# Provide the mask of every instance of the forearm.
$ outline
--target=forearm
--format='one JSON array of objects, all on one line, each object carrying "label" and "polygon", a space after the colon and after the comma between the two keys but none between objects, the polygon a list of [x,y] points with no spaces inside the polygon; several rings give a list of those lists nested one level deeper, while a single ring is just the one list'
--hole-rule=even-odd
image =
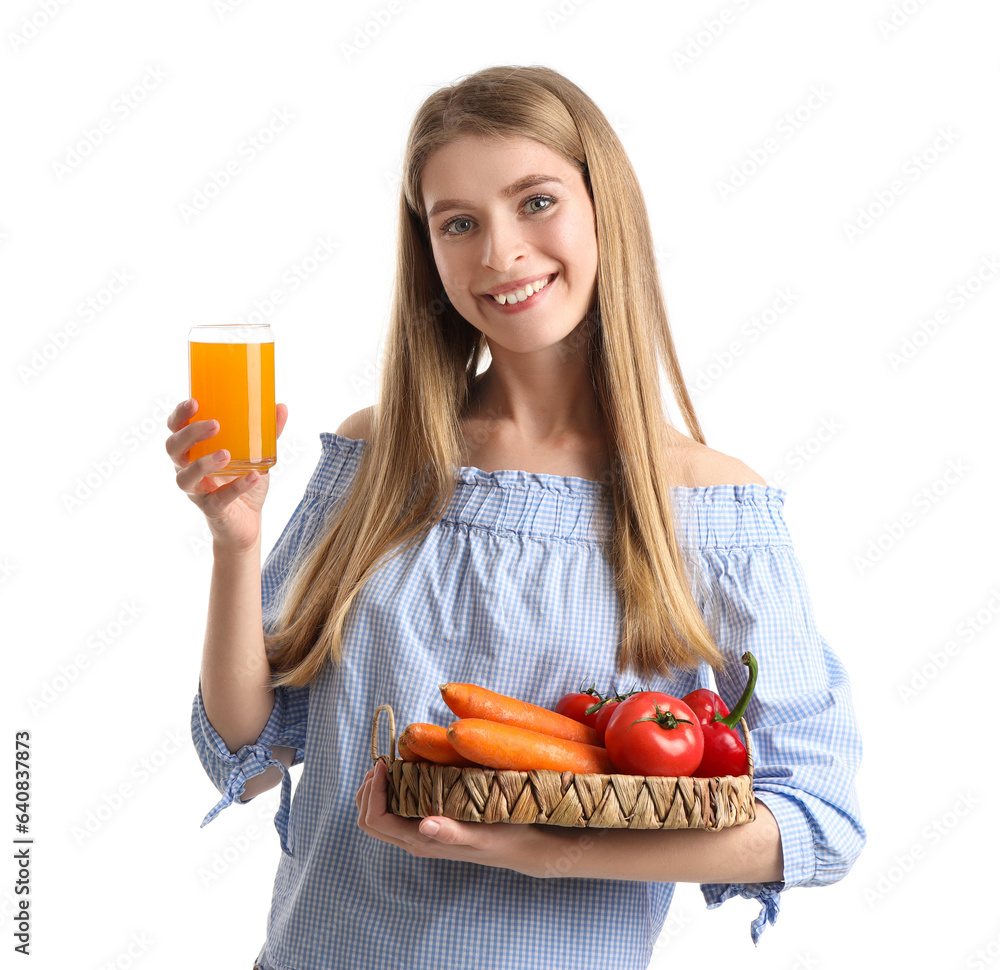
[{"label": "forearm", "polygon": [[535,875],[542,878],[555,877],[600,878],[644,881],[740,884],[780,882],[783,876],[783,858],[779,830],[773,815],[759,800],[755,800],[756,816],[754,821],[715,832],[702,829],[643,830],[609,829],[584,830],[554,826],[535,826],[542,836]]},{"label": "forearm", "polygon": [[274,695],[270,685],[270,670],[264,646],[261,606],[260,544],[252,549],[241,553],[216,549],[212,574],[208,614],[201,670],[201,689],[206,712],[212,725],[233,752],[257,740],[273,711]]}]

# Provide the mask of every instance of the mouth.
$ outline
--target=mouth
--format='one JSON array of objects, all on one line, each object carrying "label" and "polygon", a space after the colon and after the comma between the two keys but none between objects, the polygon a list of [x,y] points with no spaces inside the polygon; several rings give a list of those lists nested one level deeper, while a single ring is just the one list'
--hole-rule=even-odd
[{"label": "mouth", "polygon": [[538,295],[553,281],[558,274],[552,273],[531,282],[496,295],[484,294],[483,298],[497,307],[501,307],[515,309],[535,303],[539,297]]}]

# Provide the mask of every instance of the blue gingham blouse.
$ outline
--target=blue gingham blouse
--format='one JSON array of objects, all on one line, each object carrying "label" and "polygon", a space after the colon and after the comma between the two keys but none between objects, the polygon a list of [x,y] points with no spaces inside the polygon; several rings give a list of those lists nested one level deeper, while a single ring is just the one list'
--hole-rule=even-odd
[{"label": "blue gingham blouse", "polygon": [[[275,824],[282,848],[267,925],[263,963],[274,970],[493,968],[534,970],[572,966],[584,952],[591,966],[646,969],[673,897],[674,883],[585,878],[532,878],[510,870],[453,860],[418,858],[359,829],[354,797],[371,762],[371,719],[378,704],[392,704],[398,731],[415,720],[446,725],[454,720],[437,687],[444,682],[472,682],[547,706],[584,683],[629,688],[637,678],[613,668],[620,607],[602,542],[609,536],[610,502],[606,485],[579,477],[461,467],[454,497],[444,517],[415,547],[383,566],[360,592],[344,624],[344,664],[331,665],[307,688],[277,690],[272,714],[257,742],[231,753],[208,721],[198,686],[190,728],[204,768],[223,797],[205,816],[203,826],[240,797],[245,781],[274,764],[284,772]],[[866,842],[854,782],[862,751],[847,672],[816,628],[804,577],[783,518],[784,489],[749,482],[672,489],[677,532],[691,566],[691,588],[711,633],[729,661],[715,688],[731,706],[746,684],[742,653],[751,649],[761,666],[757,689],[746,713],[755,759],[755,793],[777,819],[785,861],[782,883],[700,886],[710,909],[735,895],[758,900],[762,908],[750,927],[754,943],[777,914],[781,889],[831,884],[848,872]],[[298,506],[262,567],[264,629],[271,629],[291,565],[349,489],[367,441],[322,432],[322,456]],[[677,696],[712,685],[708,666],[638,684]],[[271,745],[293,746],[302,771],[292,798],[290,772],[272,757]],[[382,717],[379,753],[387,753],[387,725]]]}]

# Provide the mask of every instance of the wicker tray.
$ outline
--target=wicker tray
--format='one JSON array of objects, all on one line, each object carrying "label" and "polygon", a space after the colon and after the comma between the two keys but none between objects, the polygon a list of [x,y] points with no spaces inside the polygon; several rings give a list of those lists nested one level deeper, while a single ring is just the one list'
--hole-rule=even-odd
[{"label": "wicker tray", "polygon": [[[715,830],[754,821],[753,764],[748,727],[742,718],[740,722],[748,754],[749,774],[709,778],[561,772],[545,769],[522,771],[449,766],[396,759],[396,731],[393,709],[388,705],[379,705],[373,716],[371,747],[372,761],[383,761],[387,769],[388,808],[395,815],[419,818],[436,815],[463,821],[544,824],[572,827],[650,829],[696,828]],[[382,711],[388,712],[391,740],[390,756],[377,754],[377,724]]]}]

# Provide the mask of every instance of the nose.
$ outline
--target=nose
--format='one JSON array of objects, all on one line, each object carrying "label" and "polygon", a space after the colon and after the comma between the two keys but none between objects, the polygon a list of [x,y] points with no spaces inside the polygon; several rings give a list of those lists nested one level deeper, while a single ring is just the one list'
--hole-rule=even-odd
[{"label": "nose", "polygon": [[527,243],[516,223],[503,220],[494,220],[482,233],[483,243],[482,260],[484,267],[503,273],[520,258],[527,254]]}]

